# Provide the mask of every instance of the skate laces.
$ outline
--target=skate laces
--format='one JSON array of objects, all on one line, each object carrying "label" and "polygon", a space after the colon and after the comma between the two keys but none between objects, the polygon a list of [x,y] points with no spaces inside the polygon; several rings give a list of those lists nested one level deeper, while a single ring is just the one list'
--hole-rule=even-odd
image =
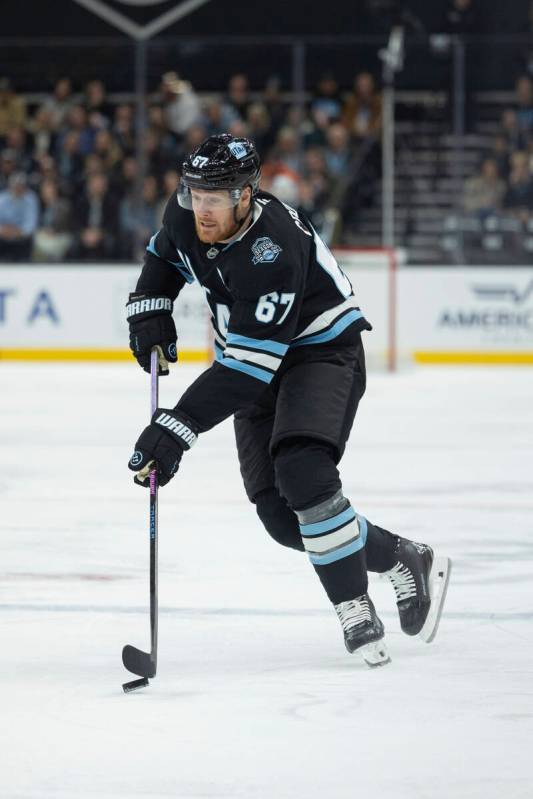
[{"label": "skate laces", "polygon": [[387,575],[391,581],[397,598],[397,602],[415,597],[417,594],[416,584],[412,573],[409,568],[398,561],[392,569],[387,572]]},{"label": "skate laces", "polygon": [[372,621],[372,616],[368,600],[365,596],[337,604],[334,607],[342,626],[344,633],[363,623]]}]

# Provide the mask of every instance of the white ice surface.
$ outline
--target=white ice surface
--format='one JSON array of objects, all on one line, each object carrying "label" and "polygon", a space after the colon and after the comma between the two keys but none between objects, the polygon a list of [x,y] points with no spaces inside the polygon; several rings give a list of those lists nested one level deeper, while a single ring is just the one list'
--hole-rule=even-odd
[{"label": "white ice surface", "polygon": [[[123,643],[149,648],[147,493],[134,485],[126,466],[136,436],[149,417],[149,377],[132,365],[0,365],[1,516],[0,551],[0,799],[212,799],[531,799],[533,795],[533,576],[533,372],[529,370],[425,369],[392,376],[372,375],[342,467],[344,488],[357,510],[380,525],[429,544],[455,561],[447,605],[436,642],[428,646],[401,633],[390,586],[372,577],[370,590],[386,625],[392,665],[372,671],[344,651],[339,625],[305,556],[279,547],[264,532],[242,490],[229,422],[206,435],[184,459],[179,475],[160,495],[160,640],[158,676],[146,690],[124,696],[120,684],[129,678],[119,659]],[[161,406],[170,406],[199,370],[183,365],[161,383]]]}]

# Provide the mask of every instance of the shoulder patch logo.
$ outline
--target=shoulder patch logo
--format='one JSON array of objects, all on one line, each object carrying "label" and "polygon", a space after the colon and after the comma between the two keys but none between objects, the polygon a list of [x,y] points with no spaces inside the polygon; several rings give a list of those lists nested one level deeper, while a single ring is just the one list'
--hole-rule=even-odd
[{"label": "shoulder patch logo", "polygon": [[270,263],[274,262],[282,251],[282,248],[268,237],[261,237],[256,240],[251,247],[252,253],[252,261],[254,265],[261,263]]}]

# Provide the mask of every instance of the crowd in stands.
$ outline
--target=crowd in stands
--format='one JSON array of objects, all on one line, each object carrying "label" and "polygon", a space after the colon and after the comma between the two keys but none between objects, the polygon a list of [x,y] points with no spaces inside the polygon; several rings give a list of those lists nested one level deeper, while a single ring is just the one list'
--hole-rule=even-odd
[{"label": "crowd in stands", "polygon": [[502,112],[500,129],[489,152],[485,154],[478,171],[465,181],[464,196],[464,209],[467,213],[475,215],[482,221],[496,214],[513,216],[525,223],[528,222],[533,210],[533,79],[527,75],[522,75],[517,79],[515,87],[515,103]]},{"label": "crowd in stands", "polygon": [[[270,79],[261,92],[251,92],[245,74],[232,75],[224,96],[200,95],[190,83],[173,72],[164,73],[156,92],[147,97],[140,159],[137,155],[137,110],[133,102],[110,102],[103,82],[91,79],[80,91],[67,76],[58,80],[50,93],[39,102],[28,103],[7,77],[0,78],[0,261],[62,261],[139,260],[150,237],[160,225],[167,200],[177,188],[181,161],[208,135],[224,132],[253,139],[263,160],[262,187],[306,213],[329,243],[338,243],[340,231],[356,219],[358,208],[375,200],[364,195],[365,190],[375,193],[375,179],[379,177],[382,98],[372,75],[364,71],[355,76],[352,91],[342,91],[332,74],[324,73],[305,105],[285,103],[277,79]],[[525,72],[516,79],[514,102],[503,111],[499,131],[474,174],[465,177],[462,205],[465,217],[492,231],[498,218],[511,219],[531,233],[533,229],[533,77]]]},{"label": "crowd in stands", "polygon": [[141,158],[136,158],[136,109],[133,103],[111,103],[101,80],[90,80],[79,93],[67,76],[58,80],[48,98],[32,108],[6,78],[0,78],[0,261],[127,260],[140,258],[147,241],[160,224],[167,199],[178,186],[180,163],[208,135],[224,132],[253,139],[263,160],[262,187],[294,206],[301,207],[330,240],[340,219],[333,209],[345,207],[353,185],[356,164],[369,147],[379,143],[381,122],[381,96],[370,73],[357,74],[352,92],[342,92],[333,76],[325,73],[307,105],[285,104],[277,79],[270,79],[262,92],[252,94],[245,74],[232,75],[224,97],[201,97],[190,83],[171,71],[163,75],[157,92],[147,98]]}]

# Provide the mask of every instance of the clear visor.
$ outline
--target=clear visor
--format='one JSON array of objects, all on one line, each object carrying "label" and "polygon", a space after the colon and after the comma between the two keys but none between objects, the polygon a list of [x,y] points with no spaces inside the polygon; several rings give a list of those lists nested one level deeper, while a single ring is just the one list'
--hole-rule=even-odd
[{"label": "clear visor", "polygon": [[196,212],[215,211],[219,209],[230,209],[237,205],[241,196],[242,190],[239,188],[228,190],[229,189],[210,190],[191,188],[181,181],[177,195],[178,201],[181,207]]}]

